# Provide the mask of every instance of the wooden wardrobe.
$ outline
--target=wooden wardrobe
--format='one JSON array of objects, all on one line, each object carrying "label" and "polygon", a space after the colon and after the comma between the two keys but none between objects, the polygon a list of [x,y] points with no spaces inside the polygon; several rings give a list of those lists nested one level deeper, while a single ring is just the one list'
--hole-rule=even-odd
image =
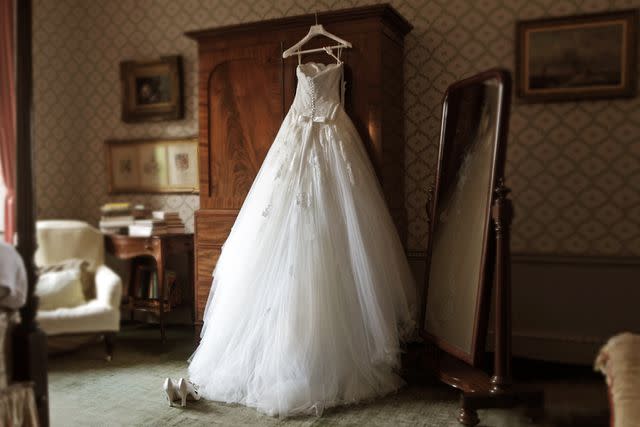
[{"label": "wooden wardrobe", "polygon": [[[345,104],[348,113],[358,130],[378,175],[390,210],[402,240],[406,244],[406,216],[404,190],[403,42],[412,26],[389,5],[383,4],[223,27],[186,33],[198,42],[200,208],[195,214],[195,284],[196,324],[201,325],[212,281],[212,273],[223,245],[266,154],[295,96],[297,56],[282,60],[282,52],[302,38],[316,21],[329,31],[351,42],[354,47],[343,52],[347,88]],[[302,56],[302,61],[331,62],[332,58],[323,53]],[[322,46],[321,37],[306,46]]]}]

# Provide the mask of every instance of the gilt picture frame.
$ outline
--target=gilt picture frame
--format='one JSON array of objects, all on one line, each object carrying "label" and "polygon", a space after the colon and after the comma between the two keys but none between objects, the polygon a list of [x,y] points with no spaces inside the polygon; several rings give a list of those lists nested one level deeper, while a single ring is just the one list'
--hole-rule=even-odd
[{"label": "gilt picture frame", "polygon": [[130,123],[184,119],[183,78],[182,59],[180,55],[162,57],[158,60],[141,62],[137,61],[124,61],[120,63],[120,74],[122,90],[122,121]]},{"label": "gilt picture frame", "polygon": [[612,12],[539,19],[518,22],[516,26],[516,84],[518,97],[524,102],[556,102],[625,97],[633,97],[636,93],[637,69],[637,42],[638,10],[624,10]]},{"label": "gilt picture frame", "polygon": [[199,193],[198,152],[198,140],[196,136],[186,138],[168,139],[106,140],[105,145],[105,150],[108,186],[108,194],[139,193],[172,193],[195,194]]}]

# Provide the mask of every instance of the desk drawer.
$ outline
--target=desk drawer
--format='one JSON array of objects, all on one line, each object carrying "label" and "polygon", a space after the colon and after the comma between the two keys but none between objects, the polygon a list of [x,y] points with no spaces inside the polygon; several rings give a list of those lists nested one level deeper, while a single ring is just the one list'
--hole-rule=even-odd
[{"label": "desk drawer", "polygon": [[196,286],[195,293],[196,315],[196,321],[202,321],[203,319],[204,311],[211,287],[212,281],[212,273],[221,252],[221,247],[206,247],[198,246],[196,249]]},{"label": "desk drawer", "polygon": [[107,250],[112,253],[117,257],[123,259],[127,259],[142,255],[154,256],[160,250],[161,242],[159,238],[155,237],[143,237],[135,238],[127,236],[109,236],[107,239]]}]

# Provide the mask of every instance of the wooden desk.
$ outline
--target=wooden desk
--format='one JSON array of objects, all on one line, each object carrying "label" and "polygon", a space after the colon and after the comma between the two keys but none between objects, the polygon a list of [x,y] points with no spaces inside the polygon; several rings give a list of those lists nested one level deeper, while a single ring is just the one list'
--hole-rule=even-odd
[{"label": "wooden desk", "polygon": [[155,260],[158,281],[161,296],[165,296],[165,268],[167,259],[175,255],[186,254],[188,259],[187,274],[187,283],[182,285],[187,292],[191,303],[191,310],[192,322],[195,322],[195,307],[193,303],[194,287],[194,251],[193,234],[181,234],[170,234],[147,237],[135,237],[124,235],[105,235],[105,242],[107,251],[119,259],[132,260],[127,292],[128,300],[128,308],[132,313],[136,310],[151,312],[158,317],[162,342],[165,342],[164,313],[171,311],[173,307],[161,298],[155,306],[136,306],[132,293],[133,288],[132,283],[135,273],[136,263],[134,259],[138,257],[150,257]]}]

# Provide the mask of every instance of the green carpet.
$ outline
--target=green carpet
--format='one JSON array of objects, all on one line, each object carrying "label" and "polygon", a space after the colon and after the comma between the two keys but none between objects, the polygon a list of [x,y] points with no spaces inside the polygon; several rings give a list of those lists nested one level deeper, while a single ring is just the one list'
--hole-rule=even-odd
[{"label": "green carpet", "polygon": [[[186,361],[193,349],[193,339],[188,328],[172,328],[168,330],[168,341],[164,346],[160,343],[158,330],[152,327],[128,327],[119,334],[113,362],[104,362],[104,348],[99,342],[65,354],[52,356],[49,361],[50,416],[53,426],[293,426],[435,426],[460,426],[455,420],[458,396],[456,392],[442,385],[410,386],[393,395],[364,404],[326,410],[322,417],[300,417],[283,420],[262,415],[250,408],[207,401],[190,402],[186,409],[169,407],[162,393],[162,382],[166,376],[177,378],[186,375]],[[602,425],[606,402],[603,388],[596,379],[584,380],[548,380],[542,383],[547,393],[547,421],[540,425],[583,426]],[[533,425],[518,410],[488,410],[479,412],[482,426],[499,426],[508,427]]]}]

